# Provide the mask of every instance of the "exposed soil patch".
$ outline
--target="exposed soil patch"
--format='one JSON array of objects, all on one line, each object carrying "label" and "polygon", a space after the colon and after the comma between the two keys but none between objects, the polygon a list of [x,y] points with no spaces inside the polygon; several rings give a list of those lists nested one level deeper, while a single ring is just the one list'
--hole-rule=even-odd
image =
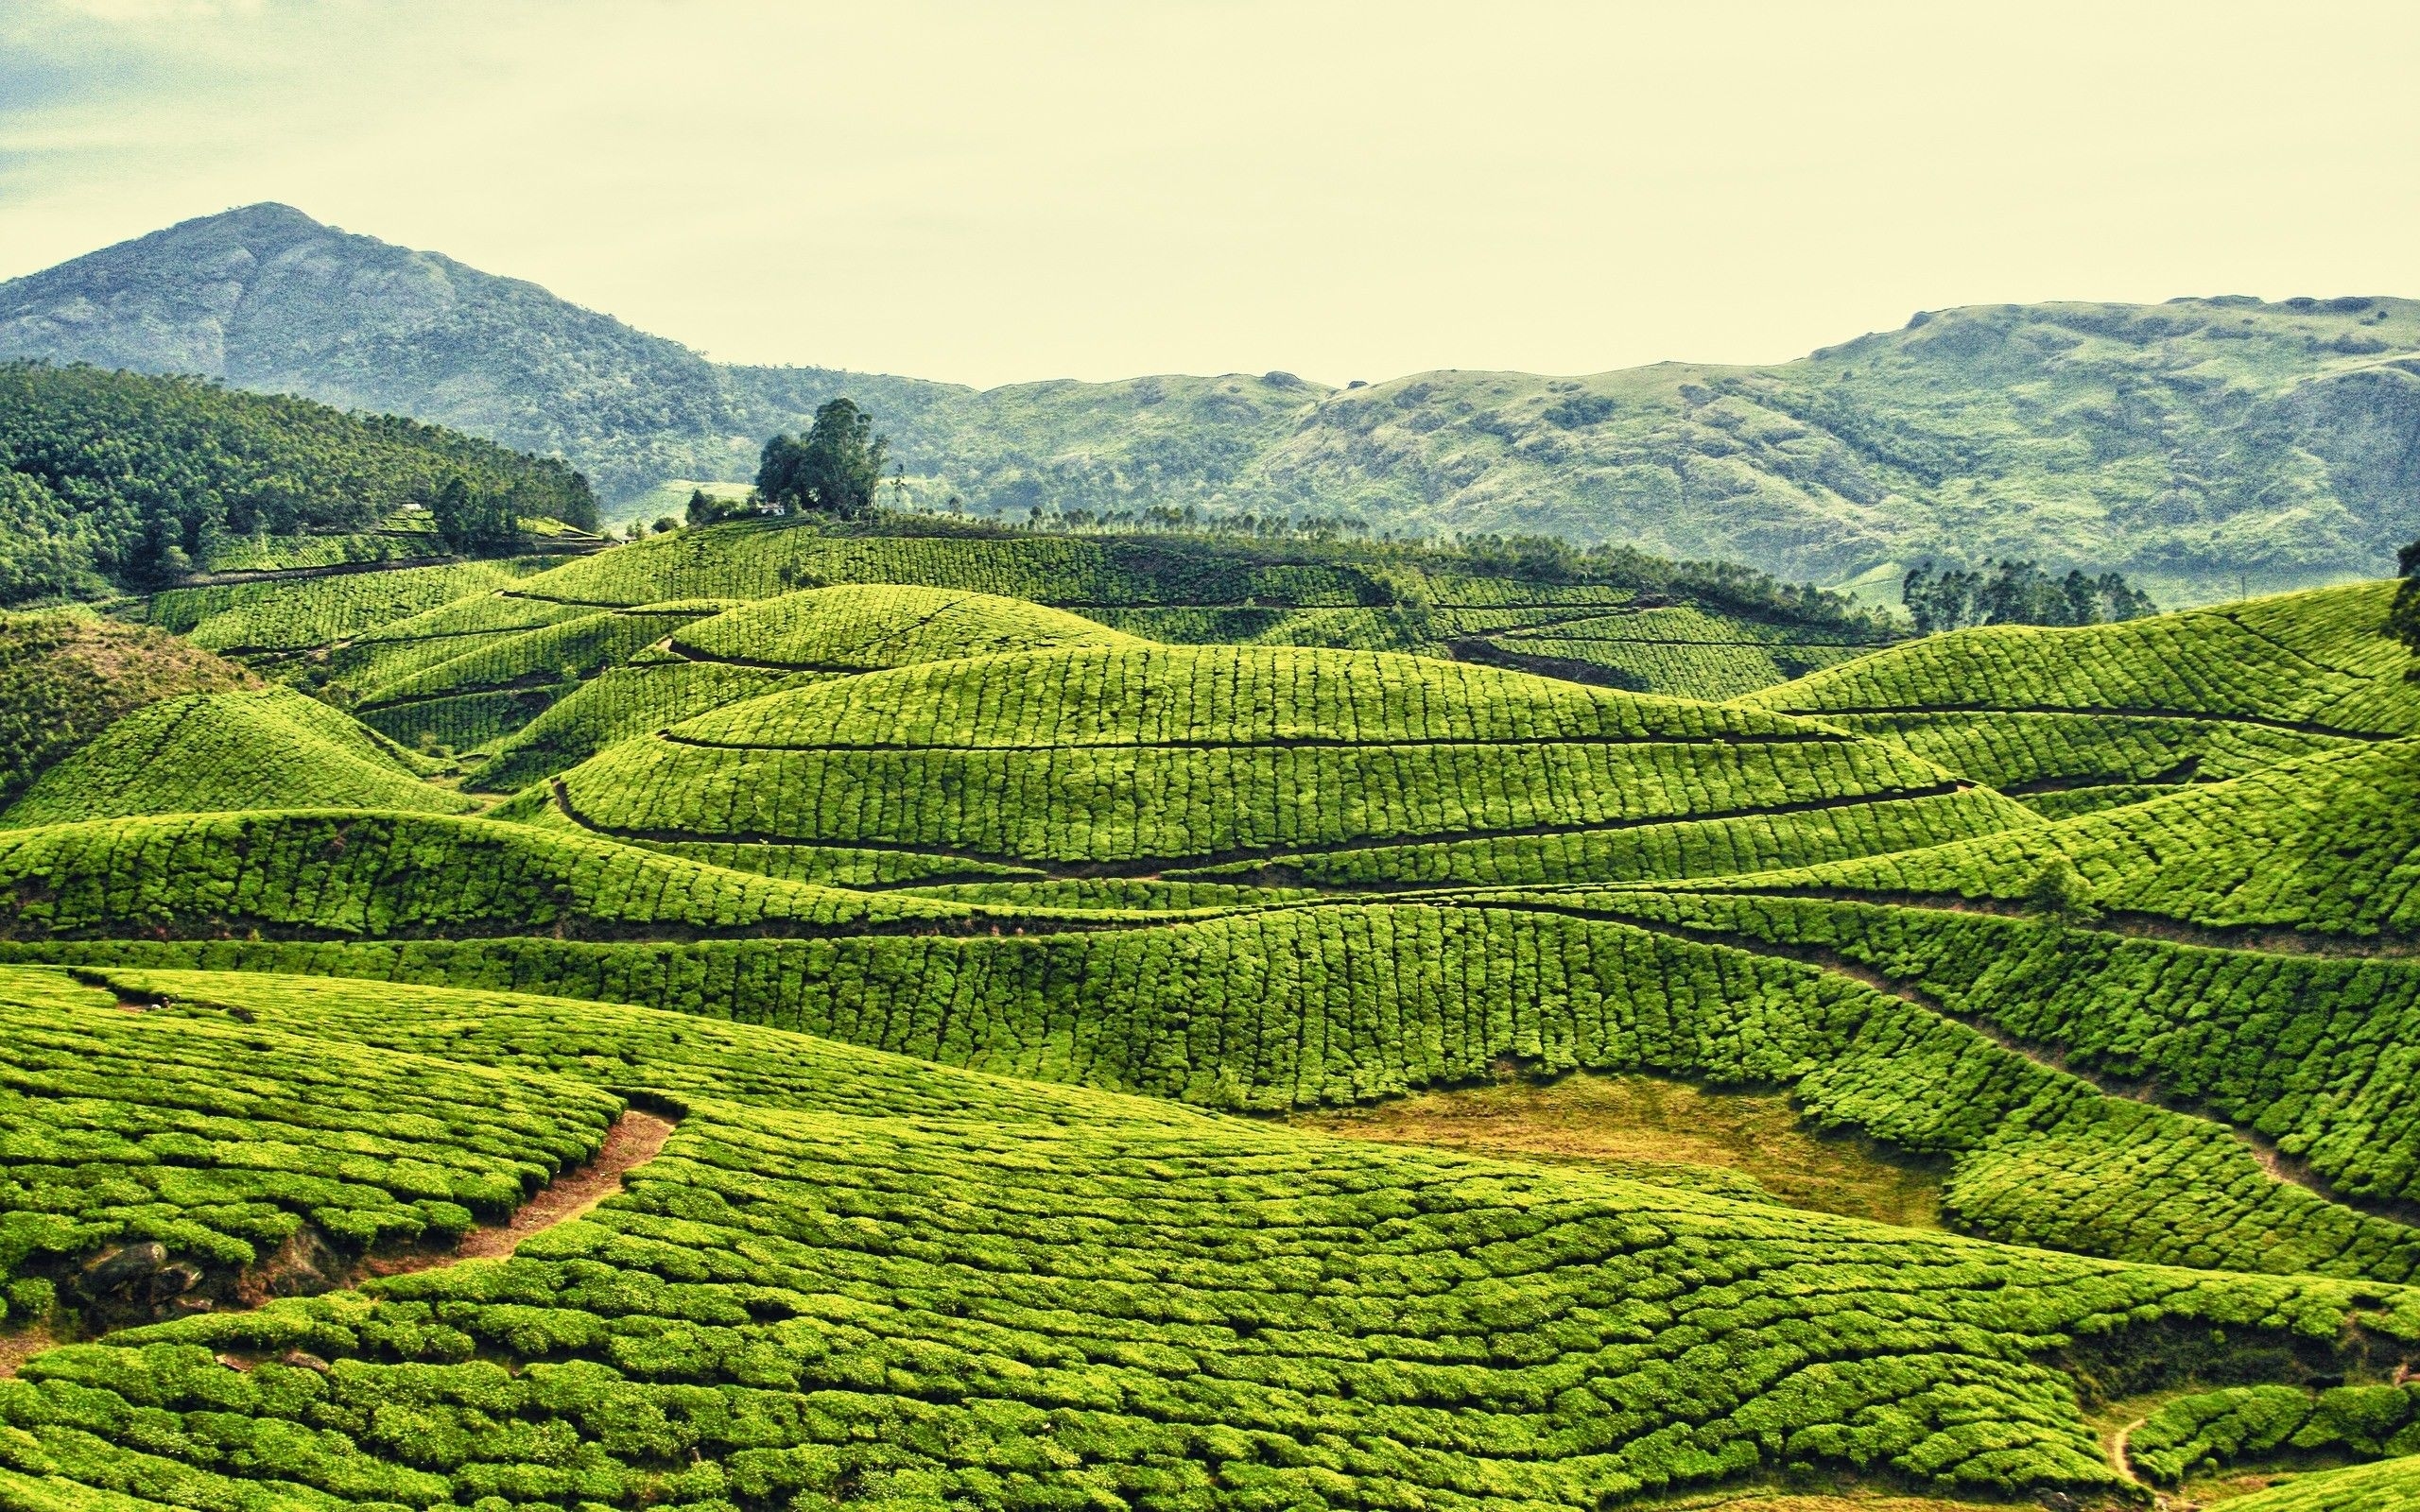
[{"label": "exposed soil patch", "polygon": [[1776,1092],[1720,1091],[1645,1074],[1602,1075],[1580,1074],[1548,1084],[1522,1081],[1441,1091],[1370,1107],[1299,1113],[1288,1123],[1335,1136],[1434,1145],[1497,1156],[1595,1165],[1616,1173],[1679,1166],[1714,1167],[1744,1174],[1789,1206],[1910,1227],[1940,1228],[1942,1174],[1933,1163],[1887,1152],[1869,1140],[1823,1133],[1808,1127],[1786,1096]]},{"label": "exposed soil patch", "polygon": [[675,1128],[673,1121],[633,1108],[625,1111],[610,1131],[597,1156],[588,1164],[555,1180],[517,1210],[507,1224],[475,1228],[454,1247],[445,1251],[368,1259],[357,1269],[362,1276],[387,1276],[424,1270],[471,1259],[496,1258],[510,1254],[521,1242],[535,1234],[585,1214],[604,1199],[620,1192],[624,1174],[658,1155]]},{"label": "exposed soil patch", "polygon": [[0,1335],[0,1380],[12,1379],[25,1360],[61,1342],[43,1328],[37,1327]]}]

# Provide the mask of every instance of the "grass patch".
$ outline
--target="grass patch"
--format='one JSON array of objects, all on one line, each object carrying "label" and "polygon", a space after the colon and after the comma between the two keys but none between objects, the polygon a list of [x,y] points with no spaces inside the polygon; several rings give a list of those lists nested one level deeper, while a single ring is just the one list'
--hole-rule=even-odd
[{"label": "grass patch", "polygon": [[1506,1081],[1491,1086],[1452,1090],[1363,1108],[1305,1111],[1288,1122],[1340,1137],[1432,1145],[1497,1156],[1668,1172],[1674,1167],[1713,1167],[1745,1174],[1779,1200],[1792,1207],[1918,1228],[1941,1228],[1941,1175],[1928,1163],[1887,1153],[1873,1142],[1809,1128],[1785,1094],[1717,1091],[1645,1074],[1598,1075],[1582,1074],[1549,1083]]}]

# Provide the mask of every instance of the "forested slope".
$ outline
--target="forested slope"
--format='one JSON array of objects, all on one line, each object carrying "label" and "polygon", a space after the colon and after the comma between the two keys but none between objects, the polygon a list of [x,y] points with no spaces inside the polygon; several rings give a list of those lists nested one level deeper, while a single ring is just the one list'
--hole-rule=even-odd
[{"label": "forested slope", "polygon": [[345,413],[301,399],[252,395],[193,380],[13,361],[0,368],[0,603],[95,595],[113,586],[153,587],[234,557],[252,540],[363,531],[406,506],[427,506],[456,481],[514,513],[594,524],[596,505],[584,479],[562,464],[406,419]]}]

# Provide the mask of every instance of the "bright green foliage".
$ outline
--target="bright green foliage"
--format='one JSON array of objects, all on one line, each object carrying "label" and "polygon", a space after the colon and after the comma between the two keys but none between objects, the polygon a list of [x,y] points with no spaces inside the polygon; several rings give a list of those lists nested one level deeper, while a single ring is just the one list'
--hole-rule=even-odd
[{"label": "bright green foliage", "polygon": [[2378,633],[2394,588],[2389,583],[2365,583],[2106,626],[2068,629],[1996,626],[1924,638],[1739,700],[1757,707],[1815,714],[1951,710],[2199,715],[2279,724],[2315,733],[2401,734],[2420,732],[2420,688],[2402,679],[2407,654]]},{"label": "bright green foliage", "polygon": [[495,744],[493,755],[477,768],[464,785],[489,792],[511,792],[573,766],[619,741],[658,730],[734,703],[821,680],[824,674],[798,673],[706,662],[651,661],[607,668],[548,706],[534,718]]},{"label": "bright green foliage", "polygon": [[[1342,1143],[1118,1098],[1002,1083],[760,1031],[610,1007],[347,984],[145,975],[188,1024],[229,1004],[268,1030],[674,1093],[689,1110],[668,1145],[595,1213],[523,1243],[514,1258],[389,1279],[354,1293],[170,1323],[43,1354],[0,1389],[9,1464],[51,1482],[205,1506],[475,1505],[480,1496],[574,1499],[607,1507],[976,1497],[1003,1508],[1057,1507],[1087,1494],[1167,1506],[1368,1505],[1567,1507],[1772,1471],[1878,1473],[1970,1492],[2118,1487],[2078,1412],[2079,1386],[2158,1384],[2193,1357],[2171,1341],[2228,1337],[2287,1378],[2361,1348],[2355,1314],[2382,1345],[2420,1329],[2407,1293],[2302,1278],[2233,1277],[2059,1257],[1559,1170]],[[218,1366],[217,1351],[270,1357],[300,1347],[329,1367]]]},{"label": "bright green foliage", "polygon": [[1127,634],[1166,643],[1294,645],[1441,654],[1439,637],[1447,631],[1441,615],[1416,617],[1397,608],[1287,607],[1133,608],[1087,607],[1085,615]]},{"label": "bright green foliage", "polygon": [[2269,1461],[2313,1454],[2342,1454],[2366,1459],[2420,1453],[2420,1387],[2380,1383],[2312,1391],[2285,1385],[2236,1387],[2181,1397],[2163,1405],[2135,1429],[2128,1441],[2128,1457],[2138,1473],[2158,1484],[2175,1486],[2188,1474],[2213,1472],[2242,1461]]},{"label": "bright green foliage", "polygon": [[501,1221],[536,1187],[596,1153],[619,1103],[600,1091],[473,1065],[327,1040],[303,1025],[289,1028],[157,1017],[103,990],[81,990],[56,973],[5,969],[0,981],[0,1282],[22,1297],[21,1281],[44,1279],[64,1291],[76,1262],[121,1242],[157,1240],[185,1267],[151,1287],[163,1307],[226,1292],[210,1283],[266,1261],[307,1224],[342,1252],[457,1238],[479,1219]]},{"label": "bright green foliage", "polygon": [[878,670],[940,660],[1083,645],[1132,645],[1134,640],[1080,616],[1019,600],[938,589],[894,586],[845,586],[795,593],[734,609],[689,626],[673,637],[673,651],[687,656],[802,670],[846,673]]},{"label": "bright green foliage", "polygon": [[629,658],[693,621],[717,612],[722,605],[712,601],[599,611],[513,633],[476,639],[456,656],[391,681],[361,690],[355,705],[365,721],[405,744],[438,742],[459,748],[484,744],[521,727],[584,679]]},{"label": "bright green foliage", "polygon": [[2420,930],[2420,853],[2414,850],[2414,819],[2420,816],[2420,743],[2401,741],[2285,763],[2221,784],[2180,790],[2150,801],[2027,830],[2010,830],[1956,845],[1831,864],[1807,872],[1756,879],[1759,885],[1821,886],[1875,894],[1910,893],[2022,901],[2046,862],[2058,857],[2078,871],[2102,907],[2221,928],[2283,927],[2318,935],[2410,936]]},{"label": "bright green foliage", "polygon": [[2171,1102],[2204,1108],[2267,1139],[2339,1194],[2420,1202],[2420,1118],[2407,1093],[2420,1069],[2420,964],[2219,950],[1975,914],[1772,897],[1630,896],[1607,893],[1596,901],[1633,917],[1836,954],[1923,992],[1951,1012],[2057,1055],[2068,1064],[2125,1086],[2148,1084]]},{"label": "bright green foliage", "polygon": [[2195,1266],[2406,1279],[2420,1269],[2420,1232],[2273,1178],[2221,1125],[2109,1095],[1919,1005],[1807,964],[1641,931],[1613,918],[1590,919],[1569,895],[1544,894],[1490,906],[1324,904],[1111,929],[1114,916],[1083,915],[1096,928],[1048,935],[889,935],[823,939],[610,945],[524,939],[351,945],[103,943],[75,958],[516,987],[769,1023],[958,1065],[1265,1111],[1358,1101],[1486,1078],[1504,1056],[1543,1073],[1643,1071],[1719,1083],[1787,1084],[1817,1121],[1953,1161],[1947,1211],[1973,1231],[2010,1242]]},{"label": "bright green foliage", "polygon": [[329,644],[474,594],[490,593],[511,583],[524,563],[477,563],[349,573],[297,580],[265,580],[170,591],[149,600],[150,621],[188,637],[196,644],[232,654],[302,651]]},{"label": "bright green foliage", "polygon": [[2006,799],[1985,789],[1968,788],[1879,801],[1851,802],[1795,811],[1699,816],[1543,833],[1464,839],[1440,835],[1404,843],[1368,843],[1343,848],[1297,851],[1184,871],[1186,877],[1248,876],[1266,881],[1295,881],[1330,888],[1373,888],[1402,885],[1528,885],[1721,876],[1772,869],[1784,856],[1802,866],[1828,856],[1860,856],[1945,844],[1961,835],[2002,834],[2030,821]]},{"label": "bright green foliage", "polygon": [[2420,1458],[2403,1458],[2378,1464],[2290,1479],[2227,1503],[2231,1512],[2420,1512]]},{"label": "bright green foliage", "polygon": [[2290,757],[2342,747],[2363,738],[2420,733],[2420,686],[2405,681],[2403,654],[2379,633],[2393,585],[2372,582],[2119,624],[2067,629],[1996,626],[1926,638],[1739,699],[1745,705],[1800,713],[1861,733],[1896,739],[1944,766],[2063,815],[2135,801],[2141,786],[2232,778]]},{"label": "bright green foliage", "polygon": [[41,770],[75,750],[126,713],[161,698],[245,687],[253,680],[241,668],[162,632],[78,613],[0,615],[0,803],[11,801]]},{"label": "bright green foliage", "polygon": [[141,932],[209,937],[252,930],[320,938],[543,931],[578,937],[611,937],[629,929],[794,934],[920,920],[937,922],[966,919],[967,909],[942,902],[851,892],[731,870],[562,831],[455,817],[324,810],[120,819],[0,833],[0,933],[21,938]]},{"label": "bright green foliage", "polygon": [[450,600],[424,612],[382,624],[313,655],[313,672],[324,676],[332,696],[393,683],[517,633],[592,614],[595,609],[517,596],[504,591],[490,591]]},{"label": "bright green foliage", "polygon": [[315,527],[363,528],[407,503],[429,504],[447,484],[467,480],[524,514],[547,514],[594,525],[596,505],[583,479],[558,461],[512,453],[489,442],[400,418],[347,413],[300,399],[244,394],[187,378],[158,378],[91,369],[10,361],[0,365],[0,510],[12,539],[0,555],[0,602],[99,587],[98,577],[146,585],[210,565],[227,542],[257,534],[285,535]]},{"label": "bright green foliage", "polygon": [[1934,763],[1986,783],[2048,817],[2063,817],[2161,796],[2187,782],[2225,781],[2291,758],[2366,746],[2366,737],[2323,734],[2219,718],[2105,714],[1952,711],[1858,714],[1809,712],[1806,716],[1855,733],[1895,742]]},{"label": "bright green foliage", "polygon": [[458,813],[475,806],[470,800],[422,782],[391,744],[340,712],[285,688],[195,695],[153,704],[121,719],[79,750],[46,770],[0,818],[0,826],[15,828],[124,816],[282,808],[304,799],[313,806]]},{"label": "bright green foliage", "polygon": [[[1789,720],[1598,692],[1516,674],[1382,654],[1262,648],[1096,648],[952,662],[849,678],[735,706],[609,750],[562,779],[562,800],[587,825],[648,838],[896,846],[989,860],[1071,864],[1281,861],[1299,847],[1342,848],[1490,833],[1508,838],[1615,829],[1698,815],[1871,805],[1950,791],[1939,771],[1879,744],[1850,741]],[[1910,845],[1989,823],[1989,799],[1931,832],[1919,810],[1865,826],[1881,843]],[[2009,823],[2031,818],[2002,803]]]}]

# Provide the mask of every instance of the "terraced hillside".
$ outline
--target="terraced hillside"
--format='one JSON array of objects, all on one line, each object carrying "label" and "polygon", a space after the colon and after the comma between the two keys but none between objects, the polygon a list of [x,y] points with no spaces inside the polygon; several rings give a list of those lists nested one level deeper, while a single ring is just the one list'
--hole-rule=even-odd
[{"label": "terraced hillside", "polygon": [[[2397,1357],[2420,1328],[2414,1293],[2311,1279],[2257,1279],[2066,1258],[1564,1172],[1331,1142],[1135,1099],[997,1080],[791,1036],[610,1005],[257,976],[107,972],[101,993],[23,971],[0,983],[1,1008],[40,1036],[9,1057],[9,1084],[42,1140],[73,1139],[96,1055],[133,1090],[115,1154],[140,1171],[141,1136],[184,1135],[191,1203],[215,1183],[250,1199],[248,1220],[216,1237],[226,1271],[250,1279],[264,1249],[324,1232],[332,1269],[366,1268],[517,1196],[596,1148],[601,1121],[635,1096],[680,1115],[672,1138],[599,1209],[526,1239],[510,1260],[467,1262],[230,1311],[165,1266],[148,1272],[166,1320],[34,1356],[0,1390],[0,1486],[27,1505],[287,1503],[469,1505],[485,1497],[621,1506],[959,1499],[1037,1508],[1084,1495],[1156,1505],[1367,1504],[1582,1506],[1756,1474],[1879,1476],[1952,1492],[2127,1490],[2084,1422],[2079,1390],[2159,1383],[2218,1330],[2278,1384]],[[412,1148],[416,1207],[364,1186],[339,1229],[308,1172],[220,1175],[201,1130],[307,1141],[312,1125]],[[62,1219],[17,1267],[12,1297],[68,1296],[43,1272],[119,1218],[77,1189],[45,1188]],[[285,1048],[280,1082],[231,1096],[192,1073],[216,1047],[243,1042]],[[352,1063],[376,1068],[309,1126],[293,1124],[315,1078]],[[407,1097],[377,1078],[419,1072]]]},{"label": "terraced hillside", "polygon": [[[598,833],[657,842],[870,850],[909,853],[937,872],[955,863],[1031,868],[1048,875],[1203,879],[1233,872],[1375,884],[1426,878],[1565,880],[1575,875],[1669,875],[1710,852],[1738,859],[1896,849],[2030,821],[2025,812],[1878,743],[1844,738],[1780,718],[1599,692],[1537,678],[1397,655],[1290,649],[1118,645],[931,662],[762,696],[614,747],[501,813],[570,822]],[[1675,826],[1702,820],[1721,828],[1685,843]]]},{"label": "terraced hillside", "polygon": [[[153,614],[297,628],[256,664],[298,685],[151,702],[33,769],[0,842],[0,1002],[26,1050],[1,1058],[0,1241],[19,1379],[0,1390],[0,1493],[30,1506],[687,1505],[761,1512],[867,1500],[1167,1505],[1644,1505],[1669,1492],[1754,1492],[1799,1512],[1828,1492],[2142,1504],[2153,1488],[2291,1509],[2420,1497],[2406,1382],[2420,1349],[2420,975],[2410,892],[2420,731],[2377,584],[2083,630],[1964,632],[1892,645],[1718,704],[1553,677],[1535,646],[1672,644],[1729,622],[1773,673],[1822,627],[1627,587],[1357,557],[1282,561],[1140,541],[840,536],[746,524],[489,578],[395,618],[350,609],[344,589],[163,598]],[[1453,1150],[1355,1139],[1344,1110],[1415,1096],[1431,1118],[1528,1082],[1675,1084],[1710,1125],[1737,1094],[1795,1116],[1797,1143],[1866,1153],[1922,1187],[1906,1228],[1835,1215],[1738,1141],[1640,1161],[1636,1137],[1546,1163],[1520,1136]],[[1251,616],[1430,627],[1423,651],[1178,638]],[[541,692],[543,713],[428,759],[395,712]],[[1490,666],[1435,628],[1510,649]]]},{"label": "terraced hillside", "polygon": [[2373,583],[2292,594],[2113,625],[2071,629],[1994,626],[1932,637],[1741,697],[1742,704],[1808,715],[1837,727],[1887,738],[2055,816],[2139,800],[2166,786],[2235,778],[2286,759],[2420,733],[2420,687],[2404,678],[2409,655],[2380,633],[2394,585]]},{"label": "terraced hillside", "polygon": [[[1195,537],[1059,537],[962,527],[955,533],[835,535],[784,522],[752,520],[676,534],[545,568],[544,558],[224,585],[158,593],[142,608],[148,619],[343,705],[407,747],[471,753],[477,787],[506,792],[632,734],[814,676],[983,651],[1074,644],[1109,630],[1157,643],[1296,645],[1405,651],[1530,670],[1631,691],[1720,699],[1859,654],[1889,639],[1886,630],[1839,599],[1781,586],[1737,569],[1665,563],[1625,553],[1561,557]],[[681,623],[818,589],[887,587],[887,595],[810,599],[672,637]],[[926,626],[944,601],[899,596],[909,586],[976,597]],[[1541,638],[1565,624],[1586,631],[1569,642]]]}]

